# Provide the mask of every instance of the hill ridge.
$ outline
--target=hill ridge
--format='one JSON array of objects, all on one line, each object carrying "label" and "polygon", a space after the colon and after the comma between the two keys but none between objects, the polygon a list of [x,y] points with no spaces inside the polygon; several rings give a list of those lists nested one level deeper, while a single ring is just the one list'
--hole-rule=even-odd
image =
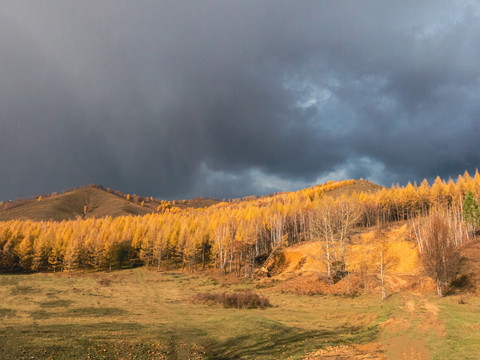
[{"label": "hill ridge", "polygon": [[[54,221],[73,220],[79,218],[98,218],[108,216],[112,217],[134,215],[143,215],[160,212],[173,206],[181,210],[189,208],[202,208],[227,202],[216,199],[199,197],[188,200],[178,200],[171,202],[142,196],[125,194],[119,191],[106,188],[101,185],[90,184],[85,186],[69,189],[61,193],[44,194],[11,202],[0,204],[0,221],[19,220],[46,221]],[[376,192],[384,187],[362,179],[358,180],[351,180],[331,181],[324,184],[317,185],[296,191],[275,193],[262,196],[248,196],[229,200],[228,203],[236,203],[265,200],[294,193],[311,192],[316,194],[320,188],[325,193],[334,196],[344,195],[349,196],[355,193]]]}]

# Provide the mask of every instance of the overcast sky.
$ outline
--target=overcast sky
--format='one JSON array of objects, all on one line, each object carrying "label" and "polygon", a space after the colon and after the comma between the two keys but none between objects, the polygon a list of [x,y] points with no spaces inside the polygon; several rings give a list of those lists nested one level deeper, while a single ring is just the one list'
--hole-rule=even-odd
[{"label": "overcast sky", "polygon": [[96,183],[126,192],[171,199],[201,196],[230,197],[297,189],[323,181],[362,177],[387,186],[441,175],[444,179],[480,167],[480,1],[256,1],[126,1],[0,0],[0,200],[62,190],[77,185]]}]

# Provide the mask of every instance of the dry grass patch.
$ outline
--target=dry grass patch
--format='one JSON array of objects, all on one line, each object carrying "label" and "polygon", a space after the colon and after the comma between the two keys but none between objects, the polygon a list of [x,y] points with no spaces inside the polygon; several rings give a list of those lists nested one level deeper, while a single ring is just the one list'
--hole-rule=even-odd
[{"label": "dry grass patch", "polygon": [[225,308],[250,309],[273,307],[267,297],[261,296],[255,293],[250,291],[245,292],[221,293],[198,293],[192,297],[192,302],[196,304],[200,303],[207,304],[222,304]]}]

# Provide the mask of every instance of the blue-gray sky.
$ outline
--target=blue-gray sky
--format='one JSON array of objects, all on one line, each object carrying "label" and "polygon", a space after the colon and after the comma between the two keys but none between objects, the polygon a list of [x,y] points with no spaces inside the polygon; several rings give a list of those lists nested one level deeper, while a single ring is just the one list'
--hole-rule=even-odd
[{"label": "blue-gray sky", "polygon": [[477,168],[480,162],[480,1],[228,1],[122,1],[0,0],[0,199],[11,199],[91,183],[99,183],[122,191],[171,199],[201,196],[231,197],[295,189],[333,179],[362,177],[386,185],[441,176],[447,178]]}]

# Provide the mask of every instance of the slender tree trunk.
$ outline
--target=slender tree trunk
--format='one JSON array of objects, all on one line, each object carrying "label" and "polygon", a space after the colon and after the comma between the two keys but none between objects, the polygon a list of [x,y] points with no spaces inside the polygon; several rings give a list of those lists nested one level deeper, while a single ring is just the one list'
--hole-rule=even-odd
[{"label": "slender tree trunk", "polygon": [[223,273],[226,274],[227,272],[227,259],[228,261],[227,256],[227,250],[225,250],[223,254],[222,267]]},{"label": "slender tree trunk", "polygon": [[444,275],[444,281],[445,287],[448,291],[448,277],[447,266],[446,257],[444,253],[442,259],[443,259]]},{"label": "slender tree trunk", "polygon": [[439,298],[443,297],[442,288],[441,282],[439,278],[438,277],[436,281],[437,287],[437,294]]},{"label": "slender tree trunk", "polygon": [[158,261],[158,265],[157,270],[160,271],[162,260],[162,252],[160,249],[159,254]]},{"label": "slender tree trunk", "polygon": [[327,269],[328,285],[330,288],[331,284],[331,263],[329,245],[329,240],[327,236],[326,241],[326,249],[327,265]]},{"label": "slender tree trunk", "polygon": [[224,270],[224,262],[223,260],[224,256],[223,251],[223,247],[221,243],[220,252],[220,268],[223,272]]}]

